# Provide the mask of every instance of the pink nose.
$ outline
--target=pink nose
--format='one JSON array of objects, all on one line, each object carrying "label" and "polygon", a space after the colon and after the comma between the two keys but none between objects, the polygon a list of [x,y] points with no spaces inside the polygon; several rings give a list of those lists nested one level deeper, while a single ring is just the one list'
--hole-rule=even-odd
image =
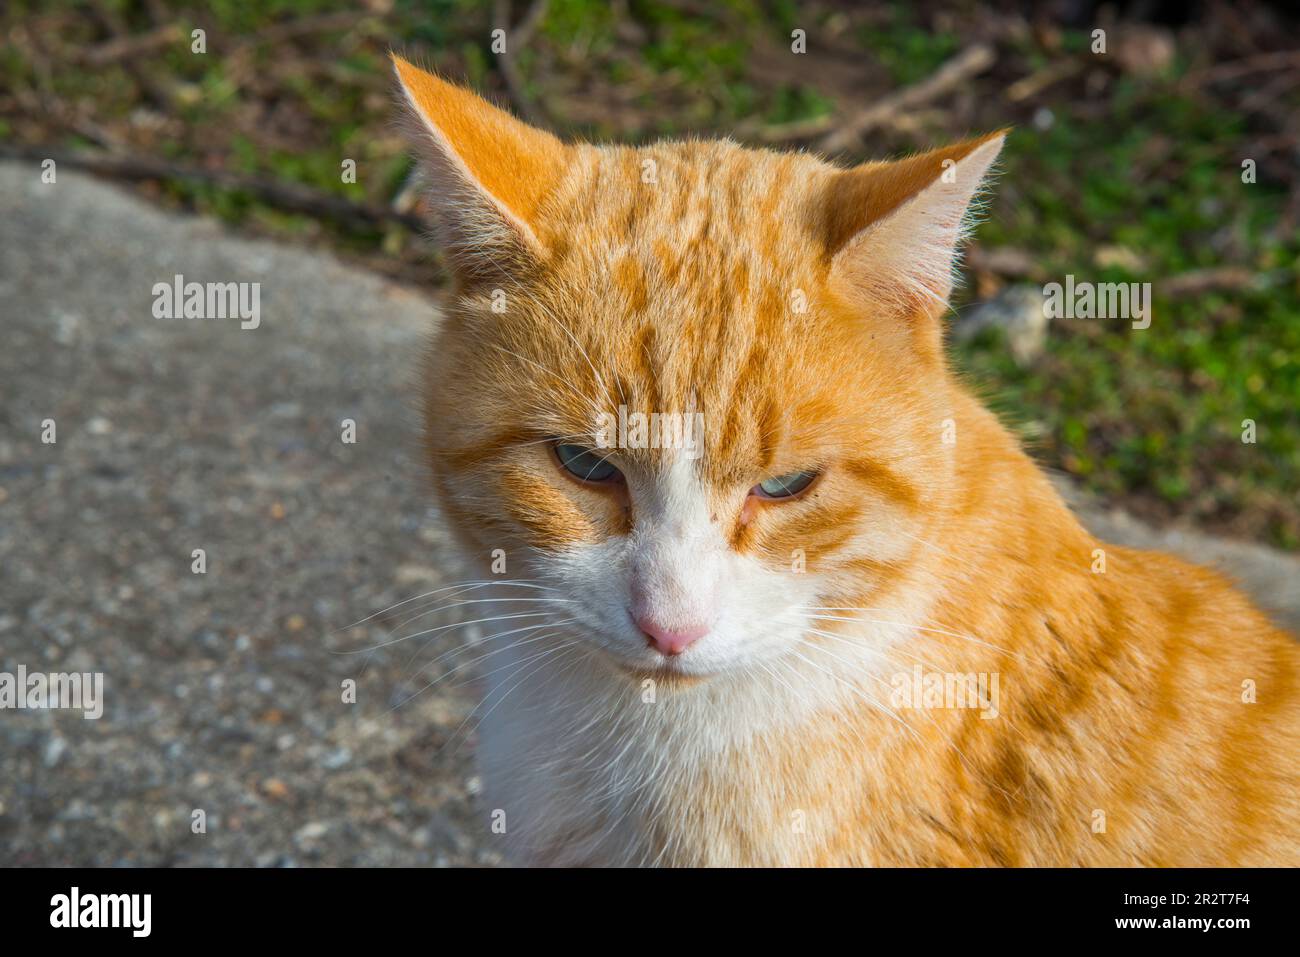
[{"label": "pink nose", "polygon": [[647,635],[648,644],[665,656],[675,656],[681,654],[687,647],[709,632],[709,626],[702,624],[690,624],[683,627],[669,629],[646,617],[639,616],[635,618],[636,625]]}]

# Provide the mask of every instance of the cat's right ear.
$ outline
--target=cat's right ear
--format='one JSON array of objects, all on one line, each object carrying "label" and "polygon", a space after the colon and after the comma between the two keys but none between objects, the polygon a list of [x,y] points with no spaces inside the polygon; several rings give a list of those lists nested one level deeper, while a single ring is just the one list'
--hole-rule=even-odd
[{"label": "cat's right ear", "polygon": [[546,258],[546,248],[539,234],[537,218],[540,207],[561,176],[568,160],[568,148],[551,134],[523,123],[470,91],[447,82],[393,54],[392,59],[405,104],[417,157],[427,177],[437,233],[454,271],[462,281],[499,281]]},{"label": "cat's right ear", "polygon": [[1001,131],[893,162],[870,163],[836,174],[819,204],[823,212],[822,228],[832,260],[832,276],[851,295],[862,295],[878,306],[892,306],[908,313],[934,313],[948,302],[959,245],[971,224],[970,209],[1002,147],[1007,131]]}]

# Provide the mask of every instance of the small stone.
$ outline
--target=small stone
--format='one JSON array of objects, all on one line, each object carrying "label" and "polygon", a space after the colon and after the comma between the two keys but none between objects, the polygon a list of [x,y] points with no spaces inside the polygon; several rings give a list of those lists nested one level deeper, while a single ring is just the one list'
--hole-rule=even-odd
[{"label": "small stone", "polygon": [[263,781],[261,789],[264,795],[274,800],[284,800],[288,798],[291,792],[286,784],[281,780],[277,778],[270,778]]},{"label": "small stone", "polygon": [[305,825],[294,833],[294,841],[301,846],[313,844],[328,833],[329,827],[325,822],[314,821]]},{"label": "small stone", "polygon": [[1093,255],[1093,261],[1100,268],[1117,268],[1122,269],[1132,274],[1142,274],[1147,268],[1146,264],[1138,253],[1129,247],[1114,245],[1104,245],[1097,248]]},{"label": "small stone", "polygon": [[1117,36],[1114,55],[1124,71],[1141,76],[1149,76],[1162,73],[1168,70],[1174,61],[1177,51],[1174,35],[1170,30],[1160,27],[1133,23],[1126,26],[1123,31],[1113,31]]},{"label": "small stone", "polygon": [[398,584],[403,586],[408,585],[428,583],[439,581],[441,577],[437,569],[430,566],[417,564],[403,564],[398,567],[395,577]]},{"label": "small stone", "polygon": [[1040,287],[1025,285],[1009,286],[991,300],[975,308],[959,321],[953,329],[953,336],[958,341],[967,341],[989,327],[1002,330],[1013,358],[1020,366],[1028,366],[1041,355],[1046,345],[1049,321],[1044,308],[1045,298]]},{"label": "small stone", "polygon": [[352,760],[352,754],[350,750],[346,748],[339,748],[332,751],[323,758],[321,763],[327,769],[332,770],[336,770],[345,766]]}]

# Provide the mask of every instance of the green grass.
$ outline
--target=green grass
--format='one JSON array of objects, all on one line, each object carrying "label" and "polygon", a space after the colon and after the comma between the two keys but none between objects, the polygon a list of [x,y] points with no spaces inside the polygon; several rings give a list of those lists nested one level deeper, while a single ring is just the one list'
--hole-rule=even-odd
[{"label": "green grass", "polygon": [[[1103,282],[1151,281],[1155,300],[1151,329],[1133,330],[1128,321],[1069,320],[1056,324],[1045,358],[1026,371],[1015,366],[996,337],[977,340],[959,356],[960,363],[1045,461],[1069,471],[1103,496],[1137,498],[1157,515],[1184,514],[1210,523],[1227,522],[1256,537],[1290,548],[1300,546],[1296,501],[1300,456],[1300,287],[1294,265],[1300,255],[1300,236],[1272,236],[1284,197],[1274,185],[1242,182],[1237,140],[1243,120],[1232,112],[1209,112],[1176,95],[1126,88],[1115,97],[1106,120],[1078,121],[1062,115],[1048,132],[1023,131],[1012,138],[1005,163],[1017,187],[1015,204],[995,204],[993,218],[978,233],[982,242],[1035,250],[1050,277]],[[1162,282],[1185,271],[1222,265],[1224,244],[1234,246],[1233,259],[1259,273],[1260,288],[1171,300],[1161,295]],[[1134,176],[1154,136],[1169,142],[1161,176]],[[1126,249],[1141,268],[1097,265],[1095,254],[1102,246]],[[1256,443],[1242,442],[1244,419],[1256,422]]]}]

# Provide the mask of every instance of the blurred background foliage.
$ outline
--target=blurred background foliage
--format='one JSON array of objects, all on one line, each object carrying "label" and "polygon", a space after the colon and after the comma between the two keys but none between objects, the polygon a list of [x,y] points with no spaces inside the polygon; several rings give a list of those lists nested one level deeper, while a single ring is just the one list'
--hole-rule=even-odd
[{"label": "blurred background foliage", "polygon": [[[395,49],[567,136],[633,142],[678,135],[725,135],[760,146],[820,148],[840,134],[833,153],[844,162],[901,154],[1012,123],[1002,178],[969,255],[954,322],[1018,284],[1079,280],[1153,283],[1152,328],[1135,332],[1126,320],[1054,319],[1042,348],[1018,358],[998,324],[954,343],[956,362],[1041,461],[1155,522],[1182,517],[1230,534],[1300,549],[1300,52],[1291,5],[1258,3],[820,3],[678,0],[464,2],[460,0],[92,0],[9,0],[0,11],[0,156],[52,156],[131,183],[157,201],[219,217],[249,232],[320,244],[403,281],[437,286],[442,272],[420,235],[418,202],[406,149],[395,128],[388,50]],[[858,137],[849,134],[863,109],[884,105]],[[507,56],[490,51],[492,29],[506,29]],[[205,30],[206,54],[190,51],[194,29]],[[1257,443],[1241,441],[1245,419],[1256,422]],[[356,161],[356,183],[340,177],[344,159]],[[954,60],[968,69],[954,83],[943,80]],[[790,49],[795,30],[806,31],[806,53]],[[1245,160],[1254,161],[1255,183],[1242,182]],[[924,93],[898,109],[900,90]],[[1097,28],[1105,30],[1106,52],[1094,51]]]}]

